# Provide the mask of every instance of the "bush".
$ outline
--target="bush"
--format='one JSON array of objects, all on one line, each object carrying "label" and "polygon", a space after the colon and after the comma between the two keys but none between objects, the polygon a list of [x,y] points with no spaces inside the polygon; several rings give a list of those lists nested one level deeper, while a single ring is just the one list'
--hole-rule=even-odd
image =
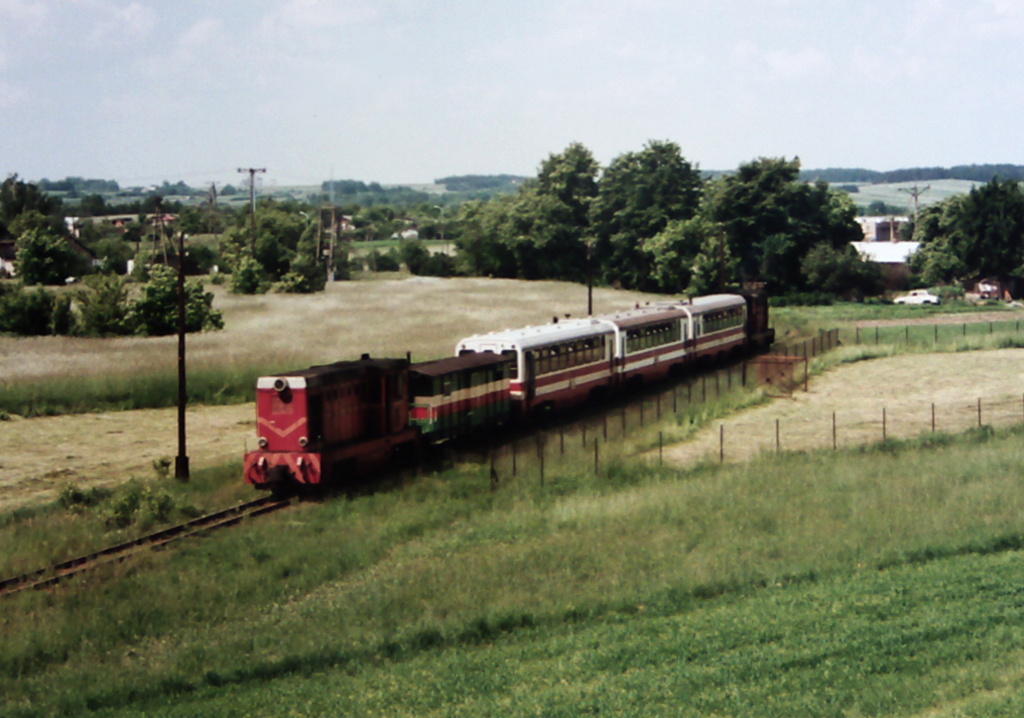
[{"label": "bush", "polygon": [[130,307],[127,288],[125,280],[115,275],[96,275],[85,280],[86,288],[78,292],[77,297],[80,321],[79,331],[86,336],[98,336],[121,335],[131,333],[131,326],[128,320]]},{"label": "bush", "polygon": [[[138,334],[154,336],[172,334],[177,331],[177,277],[172,269],[159,265],[151,268],[151,281],[143,289],[142,296],[130,306],[128,320]],[[185,283],[185,332],[193,332],[223,328],[222,314],[212,308],[213,294],[205,292],[201,282],[191,280]]]},{"label": "bush", "polygon": [[21,235],[16,244],[18,273],[23,283],[27,285],[41,284],[54,285],[63,284],[66,278],[75,274],[80,262],[65,238],[51,233],[43,229],[32,229]]},{"label": "bush", "polygon": [[230,279],[229,290],[235,294],[263,294],[270,288],[270,282],[263,268],[255,259],[246,256],[239,259]]},{"label": "bush", "polygon": [[381,253],[376,250],[372,250],[368,256],[368,263],[371,271],[384,272],[396,272],[401,269],[400,258],[396,250],[391,250],[386,253]]},{"label": "bush", "polygon": [[52,334],[55,299],[53,294],[41,288],[30,291],[20,287],[6,288],[0,287],[0,332],[6,332],[24,336],[40,336]]}]

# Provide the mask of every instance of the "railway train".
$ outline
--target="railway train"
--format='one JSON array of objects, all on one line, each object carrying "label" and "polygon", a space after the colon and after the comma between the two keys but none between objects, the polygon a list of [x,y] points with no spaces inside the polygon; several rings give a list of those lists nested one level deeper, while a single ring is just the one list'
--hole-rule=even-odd
[{"label": "railway train", "polygon": [[662,379],[670,373],[721,362],[737,356],[766,350],[774,340],[774,330],[769,327],[767,299],[761,294],[720,294],[642,306],[619,313],[553,321],[547,324],[472,336],[458,341],[453,357],[418,363],[396,358],[361,358],[258,378],[256,389],[257,448],[244,456],[244,480],[255,487],[277,491],[316,485],[348,486],[357,478],[383,468],[402,454],[413,455],[420,447],[477,434],[624,391],[646,381]]}]

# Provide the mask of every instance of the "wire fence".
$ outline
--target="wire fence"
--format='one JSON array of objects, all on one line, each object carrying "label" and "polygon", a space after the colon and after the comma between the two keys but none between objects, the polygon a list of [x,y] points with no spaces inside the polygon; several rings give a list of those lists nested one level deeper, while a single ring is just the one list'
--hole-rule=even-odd
[{"label": "wire fence", "polygon": [[922,324],[859,326],[842,328],[841,333],[837,331],[837,339],[844,344],[853,345],[902,344],[908,346],[923,348],[939,346],[943,344],[999,334],[1020,334],[1022,327],[1021,319],[1011,319],[974,322],[939,322]]},{"label": "wire fence", "polygon": [[[854,342],[875,343],[875,330],[868,332],[832,329],[800,341],[775,345],[769,354],[650,390],[620,405],[514,439],[453,459],[488,464],[492,487],[516,478],[546,482],[564,471],[587,471],[599,475],[623,457],[642,455],[654,463],[688,464],[703,461],[743,461],[767,452],[846,448],[897,439],[908,439],[935,432],[956,433],[982,426],[997,428],[1024,424],[1024,394],[967,398],[953,403],[912,403],[895,400],[866,409],[833,409],[800,405],[795,413],[755,423],[750,418],[725,420],[713,431],[704,430],[680,443],[669,445],[663,429],[672,427],[664,421],[684,422],[687,413],[700,423],[714,425],[714,413],[752,388],[764,388],[770,396],[784,397],[807,391],[809,360],[836,347],[850,334]],[[1018,330],[1019,320],[972,325],[914,326],[878,327],[878,342],[891,344],[898,336],[907,341],[977,335]]]},{"label": "wire fence", "polygon": [[600,473],[613,461],[627,455],[649,450],[655,442],[662,457],[665,449],[664,435],[654,429],[667,418],[679,419],[685,415],[710,411],[713,405],[736,400],[751,388],[766,387],[770,395],[786,396],[795,391],[807,389],[809,359],[838,346],[838,330],[831,330],[799,342],[776,345],[771,353],[646,390],[617,405],[588,413],[584,417],[531,432],[526,436],[471,451],[454,452],[450,460],[489,464],[492,484],[523,477],[531,477],[543,482],[559,471],[585,468]]}]

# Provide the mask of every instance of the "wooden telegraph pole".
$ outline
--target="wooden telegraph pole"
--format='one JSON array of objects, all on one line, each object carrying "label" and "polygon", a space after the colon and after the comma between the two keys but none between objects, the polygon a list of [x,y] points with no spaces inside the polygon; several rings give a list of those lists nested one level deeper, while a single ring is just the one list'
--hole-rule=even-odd
[{"label": "wooden telegraph pole", "polygon": [[184,232],[179,232],[178,252],[177,313],[178,349],[178,393],[177,397],[178,437],[178,454],[175,461],[175,478],[182,481],[189,481],[189,461],[186,449],[186,418],[185,413],[187,400],[186,383],[185,342],[185,315]]},{"label": "wooden telegraph pole", "polygon": [[254,254],[255,248],[256,235],[255,214],[255,174],[267,172],[265,168],[237,168],[239,173],[249,173],[250,203],[250,249]]}]

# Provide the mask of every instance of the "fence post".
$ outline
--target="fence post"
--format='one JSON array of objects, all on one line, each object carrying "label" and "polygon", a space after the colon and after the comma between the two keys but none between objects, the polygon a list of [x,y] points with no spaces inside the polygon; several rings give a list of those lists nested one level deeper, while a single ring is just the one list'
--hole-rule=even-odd
[{"label": "fence post", "polygon": [[859,327],[855,327],[855,342],[856,344],[860,344],[860,327],[858,326]]},{"label": "fence post", "polygon": [[938,324],[934,324],[934,344],[938,344]]},{"label": "fence post", "polygon": [[677,408],[677,402],[678,386],[673,386],[673,413],[674,415],[678,413]]},{"label": "fence post", "polygon": [[935,404],[936,403],[932,402],[931,407],[931,432],[934,433],[936,429],[936,417]]},{"label": "fence post", "polygon": [[836,413],[834,410],[832,413],[832,437],[833,449],[836,450],[837,448],[837,441],[836,418]]},{"label": "fence post", "polygon": [[724,424],[720,424],[720,463],[724,462]]},{"label": "fence post", "polygon": [[594,471],[596,477],[599,473],[599,442],[595,440],[593,445],[594,451]]},{"label": "fence post", "polygon": [[663,465],[663,432],[659,430],[659,466]]},{"label": "fence post", "polygon": [[981,399],[980,396],[977,400],[977,409],[978,423],[978,427],[981,428],[982,424],[982,408]]},{"label": "fence post", "polygon": [[623,406],[621,417],[622,430],[622,434],[624,437],[627,429],[627,419],[626,408],[627,407]]},{"label": "fence post", "polygon": [[537,447],[539,459],[539,465],[540,483],[543,488],[545,484],[545,452],[543,436],[541,433],[537,438]]},{"label": "fence post", "polygon": [[515,479],[517,475],[517,455],[516,442],[513,441],[511,446],[512,452],[512,475]]},{"label": "fence post", "polygon": [[656,394],[656,417],[659,421],[661,418],[661,393]]},{"label": "fence post", "polygon": [[560,439],[560,454],[564,454],[565,449],[564,440],[564,426],[560,425],[559,429]]},{"label": "fence post", "polygon": [[778,453],[780,450],[780,420],[777,418],[775,421],[775,428],[776,452]]},{"label": "fence post", "polygon": [[882,415],[882,440],[884,444],[887,440],[887,421],[886,410],[883,406]]}]

